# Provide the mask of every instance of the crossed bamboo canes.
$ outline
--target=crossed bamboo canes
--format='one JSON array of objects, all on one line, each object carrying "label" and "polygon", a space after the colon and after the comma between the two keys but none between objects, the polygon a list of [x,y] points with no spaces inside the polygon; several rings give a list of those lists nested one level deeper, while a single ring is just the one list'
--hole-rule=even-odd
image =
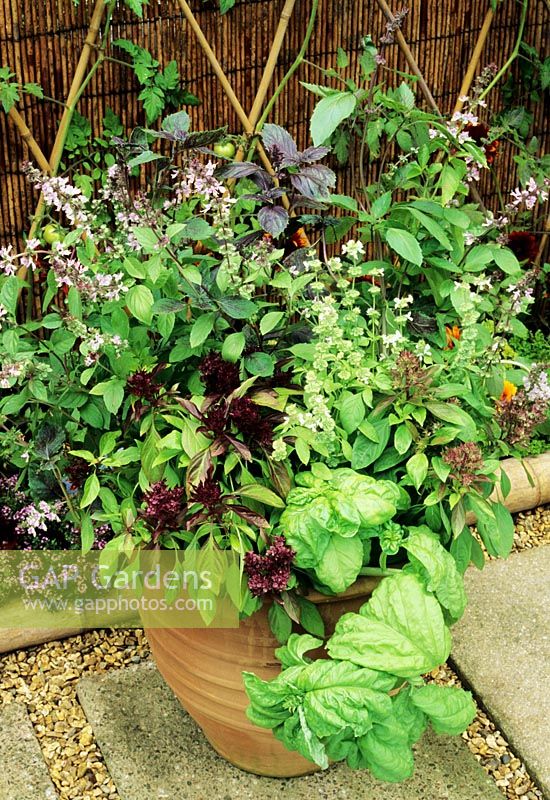
[{"label": "crossed bamboo canes", "polygon": [[[286,0],[280,16],[279,22],[258,89],[250,113],[246,113],[190,7],[186,0],[177,0],[181,10],[204,52],[239,119],[247,136],[253,137],[273,103],[269,102],[261,119],[261,113],[274,73],[285,35],[291,19],[296,0]],[[71,85],[60,124],[49,160],[44,155],[20,113],[14,107],[10,112],[10,116],[41,169],[51,175],[55,175],[59,167],[68,130],[76,105],[91,74],[85,78],[90,58],[99,34],[101,22],[106,9],[114,5],[114,1],[96,0],[84,46]],[[463,101],[459,99],[469,92],[494,16],[491,8],[487,13],[462,84],[454,110],[461,110]],[[396,35],[399,46],[412,72],[417,76],[419,85],[428,105],[435,113],[440,114],[438,107],[413,54],[402,32],[398,28]],[[277,94],[303,59],[312,33],[319,0],[313,0],[312,11],[305,39],[298,57],[279,85]],[[29,234],[30,238],[36,233],[44,208],[44,200],[42,195],[39,200]],[[273,167],[261,144],[256,143],[261,160],[268,171],[273,174]],[[375,0],[389,22],[395,20],[386,0]],[[24,281],[27,276],[27,267],[21,267],[17,275]],[[244,154],[243,148],[239,148],[236,159],[242,159]],[[546,242],[546,235],[541,244],[542,248]]]}]

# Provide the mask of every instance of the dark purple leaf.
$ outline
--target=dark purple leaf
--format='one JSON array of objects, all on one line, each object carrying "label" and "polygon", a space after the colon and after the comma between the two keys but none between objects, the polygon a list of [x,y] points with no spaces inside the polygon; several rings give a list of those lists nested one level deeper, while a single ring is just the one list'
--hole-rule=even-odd
[{"label": "dark purple leaf", "polygon": [[202,131],[192,132],[188,134],[183,145],[187,148],[202,148],[215,143],[223,139],[227,133],[227,125],[211,131]]},{"label": "dark purple leaf", "polygon": [[248,447],[238,440],[232,436],[226,434],[227,439],[234,447],[241,456],[247,461],[252,461],[252,456],[250,451]]},{"label": "dark purple leaf", "polygon": [[187,411],[194,417],[199,420],[202,420],[202,415],[196,405],[190,401],[184,398],[177,398],[177,402],[182,405],[185,409]]},{"label": "dark purple leaf", "polygon": [[330,197],[329,189],[334,187],[336,182],[336,177],[334,172],[327,167],[319,165],[305,167],[297,174],[289,176],[294,188],[304,196],[313,200],[317,200]]},{"label": "dark purple leaf", "polygon": [[263,169],[257,165],[251,162],[235,162],[222,167],[216,171],[219,176],[226,178],[234,178],[238,179],[254,175],[263,172]]},{"label": "dark purple leaf", "polygon": [[287,468],[283,462],[278,462],[274,461],[270,458],[268,458],[267,462],[272,483],[280,496],[286,498],[291,488],[291,480]]},{"label": "dark purple leaf", "polygon": [[306,262],[311,259],[311,248],[300,248],[291,252],[288,256],[284,258],[283,263],[288,267],[292,267],[294,271],[301,273],[306,271]]},{"label": "dark purple leaf", "polygon": [[265,206],[258,212],[258,220],[263,229],[274,237],[278,236],[284,231],[288,224],[289,218],[287,211],[283,208],[279,206]]},{"label": "dark purple leaf", "polygon": [[214,457],[217,457],[227,452],[228,448],[228,444],[224,438],[217,438],[212,444],[210,448],[211,455]]},{"label": "dark purple leaf", "polygon": [[263,237],[263,231],[255,231],[245,235],[233,241],[238,250],[241,251],[246,248],[253,244]]},{"label": "dark purple leaf", "polygon": [[298,204],[301,208],[318,209],[327,209],[326,200],[323,201],[319,200],[313,200],[310,198],[305,198],[302,194],[299,198],[299,202]]},{"label": "dark purple leaf", "polygon": [[300,608],[298,604],[296,599],[287,591],[283,591],[281,595],[283,606],[287,614],[292,620],[298,624],[300,624]]},{"label": "dark purple leaf", "polygon": [[300,161],[303,163],[312,163],[326,156],[330,152],[330,148],[321,146],[317,147],[309,147],[304,151],[300,153]]},{"label": "dark purple leaf", "polygon": [[235,513],[248,522],[260,528],[265,528],[269,527],[268,521],[263,517],[244,506],[227,504],[226,509]]},{"label": "dark purple leaf", "polygon": [[181,110],[164,118],[162,122],[162,131],[166,133],[171,134],[179,141],[186,139],[190,123],[190,118],[186,111]]},{"label": "dark purple leaf", "polygon": [[208,519],[208,515],[203,511],[199,511],[189,517],[186,523],[186,530],[190,530],[195,527],[204,522]]},{"label": "dark purple leaf", "polygon": [[288,132],[279,125],[269,123],[263,127],[261,136],[265,149],[271,153],[275,152],[279,158],[275,160],[282,166],[287,166],[299,164],[299,152],[296,144]]},{"label": "dark purple leaf", "polygon": [[284,195],[285,191],[280,188],[276,187],[267,190],[267,191],[250,194],[246,194],[240,195],[239,199],[254,200],[261,202],[270,202],[275,199],[278,199]]}]

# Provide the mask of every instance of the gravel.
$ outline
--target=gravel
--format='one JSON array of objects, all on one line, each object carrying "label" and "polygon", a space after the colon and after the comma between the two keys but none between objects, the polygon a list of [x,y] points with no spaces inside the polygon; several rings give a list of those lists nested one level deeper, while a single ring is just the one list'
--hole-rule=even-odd
[{"label": "gravel", "polygon": [[76,685],[81,676],[90,672],[100,673],[123,667],[149,657],[149,647],[142,630],[117,630],[113,631],[93,631],[61,641],[53,641],[41,646],[4,655],[0,659],[0,703],[20,702],[26,706],[53,782],[60,800],[119,800],[119,796],[104,764],[100,750],[94,740],[93,732],[76,697]]},{"label": "gravel", "polygon": [[[76,696],[76,684],[83,675],[92,672],[99,673],[137,663],[150,657],[149,646],[142,630],[100,630],[0,656],[0,703],[20,702],[26,705],[52,779],[60,800],[119,800],[119,796],[108,772],[90,726]],[[507,799],[543,800],[542,793],[531,780],[523,763],[510,748],[504,737],[482,710],[478,708],[476,717],[463,736],[470,750]],[[522,550],[550,543],[550,505],[515,515],[516,528],[513,550]],[[431,673],[430,679],[437,683],[460,686],[460,680],[447,664]]]},{"label": "gravel", "polygon": [[514,515],[515,523],[515,528],[513,550],[519,551],[550,543],[550,505],[546,505],[529,511],[519,513]]},{"label": "gravel", "polygon": [[[483,768],[493,780],[504,796],[510,800],[521,797],[525,800],[544,800],[543,794],[530,778],[525,766],[512,750],[501,732],[478,705],[475,719],[462,735],[469,749]],[[430,680],[441,685],[462,687],[462,683],[449,665],[444,665],[430,673]]]}]

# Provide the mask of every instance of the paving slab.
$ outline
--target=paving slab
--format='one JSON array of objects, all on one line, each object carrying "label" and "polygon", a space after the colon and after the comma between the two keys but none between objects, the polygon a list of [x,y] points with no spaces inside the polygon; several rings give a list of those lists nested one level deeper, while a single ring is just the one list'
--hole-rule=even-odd
[{"label": "paving slab", "polygon": [[32,724],[23,705],[16,703],[0,706],[0,800],[56,800],[57,796],[41,754],[39,743],[35,736]]},{"label": "paving slab", "polygon": [[105,675],[85,677],[78,683],[78,695],[122,800],[278,800],[283,796],[288,800],[362,800],[502,800],[502,795],[480,767],[461,739],[427,735],[417,747],[415,776],[402,784],[389,784],[378,782],[365,772],[355,772],[342,765],[337,765],[324,772],[293,779],[262,778],[242,771],[228,764],[216,754],[193,721],[183,710],[151,661],[140,665],[111,672]]},{"label": "paving slab", "polygon": [[490,561],[482,571],[469,570],[466,575],[468,605],[464,617],[453,629],[453,659],[460,674],[471,687],[512,746],[525,763],[531,776],[541,787],[546,797],[550,798],[550,545],[512,554],[507,560]]}]

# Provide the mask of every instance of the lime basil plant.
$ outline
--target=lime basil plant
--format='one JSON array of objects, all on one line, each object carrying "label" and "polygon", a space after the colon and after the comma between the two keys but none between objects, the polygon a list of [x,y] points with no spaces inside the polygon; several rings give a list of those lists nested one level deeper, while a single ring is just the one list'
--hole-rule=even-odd
[{"label": "lime basil plant", "polygon": [[[513,541],[513,521],[503,504],[492,499],[499,457],[520,450],[547,417],[550,397],[544,365],[507,357],[508,338],[525,334],[521,318],[531,301],[532,268],[495,235],[498,224],[468,198],[470,174],[488,165],[484,146],[465,134],[466,114],[448,124],[416,108],[412,90],[404,81],[396,90],[376,86],[359,124],[372,157],[397,143],[401,153],[384,162],[379,180],[353,198],[334,193],[336,175],[326,164],[329,140],[346,117],[341,96],[317,86],[322,98],[312,121],[314,145],[301,151],[284,127],[266,123],[260,138],[273,167],[272,174],[253,160],[233,161],[227,131],[192,132],[185,111],[166,116],[158,129],[137,129],[128,140],[112,135],[105,170],[87,181],[45,176],[28,164],[26,174],[48,204],[41,233],[17,253],[8,247],[1,252],[0,406],[4,547],[73,546],[131,550],[145,548],[234,550],[241,558],[241,595],[236,599],[243,620],[268,606],[281,672],[272,682],[245,673],[250,719],[321,768],[341,760],[389,781],[402,781],[413,772],[412,746],[429,724],[437,733],[460,734],[475,715],[470,693],[429,683],[423,677],[447,659],[451,648],[450,627],[463,613],[466,601],[462,575],[470,561],[482,568],[485,554],[507,556]],[[359,612],[344,614],[328,637],[311,593],[342,595],[364,575],[381,581]],[[39,317],[19,315],[22,264],[46,283]],[[516,206],[546,201],[547,187],[533,156],[533,172],[509,201]],[[510,370],[523,371],[523,383],[511,391]],[[469,511],[477,515],[477,537],[465,523]],[[325,658],[311,660],[307,654],[323,645]],[[505,495],[509,487],[504,473],[498,480]]]}]

